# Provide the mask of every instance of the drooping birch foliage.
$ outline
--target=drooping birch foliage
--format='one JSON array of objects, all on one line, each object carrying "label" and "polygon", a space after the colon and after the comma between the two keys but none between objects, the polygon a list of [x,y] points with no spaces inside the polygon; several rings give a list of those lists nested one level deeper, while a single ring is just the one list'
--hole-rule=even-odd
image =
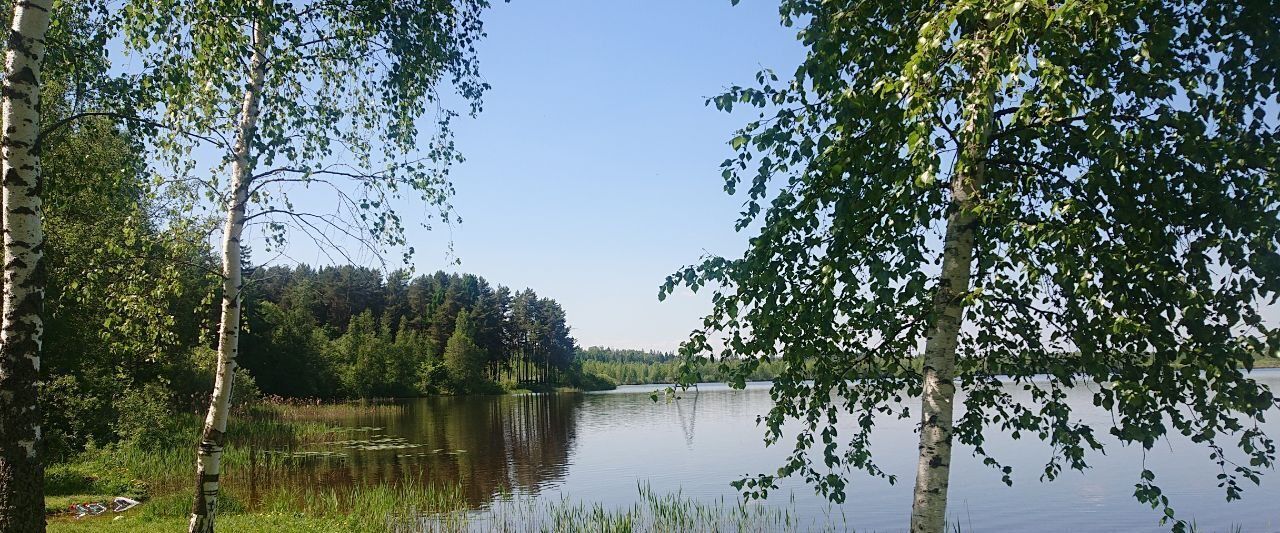
[{"label": "drooping birch foliage", "polygon": [[[746,193],[738,228],[754,234],[742,257],[710,257],[667,278],[661,296],[682,285],[714,288],[714,309],[683,348],[688,358],[744,359],[746,364],[724,366],[742,379],[761,361],[783,359],[789,369],[773,384],[774,407],[763,420],[768,443],[794,437],[794,450],[777,472],[743,479],[739,487],[749,495],[765,495],[780,477],[801,476],[836,501],[842,500],[849,469],[897,480],[877,464],[869,437],[877,419],[902,416],[920,420],[921,440],[911,529],[942,531],[952,442],[963,443],[1011,482],[1011,470],[983,448],[992,431],[1043,440],[1050,448],[1043,478],[1086,467],[1109,433],[1122,444],[1150,448],[1172,432],[1204,445],[1204,459],[1220,465],[1223,494],[1231,500],[1275,460],[1275,444],[1257,428],[1276,398],[1247,374],[1255,357],[1275,354],[1279,340],[1263,309],[1280,296],[1280,193],[1277,89],[1280,13],[1268,2],[1046,1],[887,2],[784,0],[780,13],[810,51],[790,80],[763,71],[752,87],[734,87],[708,102],[725,111],[747,106],[761,113],[730,141],[736,154],[722,165],[726,191]],[[1113,413],[1114,427],[1088,427],[1066,401],[1066,389],[1087,386],[1096,406]],[[1157,472],[1142,471],[1134,496],[1173,516],[1173,502],[1159,489]]]}]

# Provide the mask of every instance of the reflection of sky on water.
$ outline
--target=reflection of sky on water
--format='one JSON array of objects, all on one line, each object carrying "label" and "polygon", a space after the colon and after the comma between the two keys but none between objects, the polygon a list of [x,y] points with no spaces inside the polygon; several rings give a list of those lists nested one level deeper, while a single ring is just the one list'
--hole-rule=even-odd
[{"label": "reflection of sky on water", "polygon": [[[659,386],[634,386],[607,393],[425,399],[406,402],[401,409],[380,410],[343,421],[343,425],[382,427],[384,435],[420,446],[412,450],[366,450],[352,452],[346,460],[317,463],[306,475],[312,482],[342,485],[396,482],[461,483],[470,504],[482,508],[503,491],[540,498],[580,500],[615,507],[629,506],[638,497],[637,483],[646,482],[658,493],[678,491],[701,500],[737,499],[729,481],[776,469],[793,444],[786,440],[766,449],[756,418],[771,406],[767,384],[750,384],[744,392],[706,384],[674,401],[652,401],[648,395]],[[1143,464],[1141,448],[1120,448],[1103,428],[1111,424],[1109,415],[1093,407],[1087,389],[1069,394],[1078,417],[1100,427],[1107,453],[1089,455],[1090,471],[1065,471],[1052,483],[1038,480],[1051,451],[1039,440],[1018,440],[992,430],[984,448],[1014,470],[1014,486],[1005,487],[998,472],[984,465],[968,449],[957,446],[953,460],[950,520],[966,529],[985,531],[1161,531],[1157,513],[1131,496]],[[1180,515],[1194,520],[1203,531],[1223,531],[1240,524],[1245,531],[1280,531],[1280,478],[1264,476],[1262,487],[1246,486],[1245,500],[1226,504],[1206,448],[1172,436],[1146,454],[1146,463]],[[872,450],[882,469],[898,476],[898,484],[854,475],[846,503],[835,508],[799,481],[787,480],[767,504],[791,507],[808,521],[835,514],[860,531],[902,531],[909,513],[916,452],[915,420],[881,419],[872,438]],[[1280,371],[1263,371],[1255,374],[1274,389],[1280,388]],[[463,451],[452,454],[421,453],[438,449]],[[1280,426],[1268,423],[1274,435]]]},{"label": "reflection of sky on water", "polygon": [[1106,487],[1096,483],[1090,483],[1086,482],[1080,484],[1075,493],[1076,498],[1083,504],[1088,505],[1099,505],[1104,504],[1111,496]]},{"label": "reflection of sky on water", "polygon": [[[625,504],[635,497],[634,478],[648,479],[656,490],[679,491],[702,498],[735,497],[728,480],[774,470],[793,443],[786,440],[769,449],[760,444],[763,430],[755,425],[756,417],[770,406],[766,384],[754,384],[745,391],[730,391],[721,386],[701,386],[695,418],[688,393],[680,402],[651,402],[647,395],[655,386],[629,387],[610,393],[588,395],[580,411],[578,447],[561,492],[570,497]],[[979,531],[1168,531],[1158,523],[1159,514],[1134,500],[1132,493],[1142,468],[1142,449],[1119,446],[1106,432],[1111,416],[1092,406],[1088,389],[1070,394],[1077,417],[1097,426],[1106,446],[1106,454],[1090,454],[1087,472],[1065,471],[1052,483],[1038,479],[1051,455],[1048,447],[1036,439],[1016,440],[992,430],[985,448],[1015,470],[1013,487],[1005,487],[997,473],[972,456],[972,450],[957,445],[953,462],[950,520]],[[1272,503],[1280,496],[1280,479],[1264,476],[1262,486],[1246,486],[1245,500],[1228,503],[1216,480],[1217,468],[1208,458],[1209,450],[1178,436],[1159,442],[1145,459],[1181,517],[1193,518],[1203,531],[1218,531],[1241,525],[1245,531],[1280,531],[1280,512]],[[842,512],[857,530],[894,531],[904,529],[910,505],[916,448],[915,420],[881,419],[872,440],[873,452],[883,469],[898,476],[897,484],[855,475],[845,504],[835,509],[800,482],[784,482],[782,492],[774,494],[779,505],[793,505],[805,517]],[[1280,371],[1261,371],[1255,375],[1274,389],[1280,388]],[[1280,436],[1280,426],[1268,423],[1271,433]],[[686,430],[696,428],[691,440]]]}]

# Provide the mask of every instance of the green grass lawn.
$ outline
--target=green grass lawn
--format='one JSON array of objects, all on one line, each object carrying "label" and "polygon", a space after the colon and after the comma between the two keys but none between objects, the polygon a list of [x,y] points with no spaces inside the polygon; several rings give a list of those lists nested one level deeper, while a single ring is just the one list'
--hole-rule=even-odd
[{"label": "green grass lawn", "polygon": [[[186,514],[176,507],[178,498],[171,497],[148,501],[122,513],[106,512],[100,515],[77,519],[67,510],[70,505],[86,502],[110,502],[114,496],[98,494],[51,495],[45,498],[47,511],[50,515],[48,521],[48,532],[96,532],[100,531],[159,532],[186,531]],[[304,517],[298,514],[268,513],[228,513],[219,517],[218,524],[221,529],[228,531],[338,532],[352,530],[345,519]]]}]

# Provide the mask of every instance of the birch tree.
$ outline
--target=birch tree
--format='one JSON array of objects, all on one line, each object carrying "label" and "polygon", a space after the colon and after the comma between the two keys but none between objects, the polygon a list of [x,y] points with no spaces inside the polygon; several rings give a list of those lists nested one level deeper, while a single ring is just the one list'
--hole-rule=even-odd
[{"label": "birch tree", "polygon": [[[459,159],[450,135],[450,122],[458,113],[441,104],[440,86],[451,86],[468,113],[477,113],[486,85],[478,76],[474,44],[483,35],[479,15],[488,3],[483,0],[433,1],[321,0],[305,2],[213,2],[199,1],[161,2],[127,1],[123,12],[128,46],[144,59],[142,90],[157,103],[159,134],[152,143],[166,156],[172,184],[212,199],[226,214],[221,239],[222,289],[216,379],[198,450],[197,484],[189,531],[213,531],[223,442],[240,329],[243,246],[247,226],[259,227],[269,250],[284,245],[292,232],[313,239],[323,251],[353,263],[347,252],[354,247],[378,256],[386,247],[405,246],[403,221],[391,205],[404,192],[411,192],[446,221],[449,216],[448,166]],[[308,190],[325,192],[334,202],[333,211],[315,212],[294,204],[289,195]],[[419,119],[426,115],[435,130],[424,142],[419,136]],[[210,170],[198,157],[211,149],[221,154]]]},{"label": "birch tree", "polygon": [[[1258,428],[1276,397],[1247,374],[1257,356],[1275,354],[1280,338],[1260,310],[1280,296],[1277,82],[1280,12],[1267,2],[1025,1],[886,2],[783,0],[782,23],[796,26],[808,54],[790,81],[764,70],[751,87],[733,87],[708,102],[725,112],[743,106],[760,111],[729,143],[736,154],[722,164],[726,192],[746,191],[738,228],[755,234],[741,258],[709,257],[668,277],[659,297],[682,285],[714,288],[713,309],[682,348],[686,381],[702,359],[718,360],[737,386],[763,362],[782,360],[785,370],[773,384],[774,407],[763,419],[767,444],[794,437],[794,448],[777,473],[747,477],[734,484],[748,496],[765,497],[781,476],[801,476],[834,501],[843,501],[848,472],[858,470],[895,482],[899,474],[880,469],[869,445],[872,429],[883,416],[919,419],[919,457],[910,522],[912,532],[943,532],[953,446],[958,441],[1011,485],[1012,469],[984,449],[985,435],[994,430],[1045,441],[1052,450],[1041,477],[1052,481],[1064,468],[1085,470],[1091,453],[1105,451],[1100,431],[1145,450],[1172,432],[1190,437],[1221,470],[1220,486],[1231,501],[1275,461],[1275,443]],[[1088,385],[1095,405],[1114,414],[1112,427],[1085,426],[1066,401],[1066,389]],[[1184,530],[1154,472],[1144,469],[1135,481],[1135,497]]]},{"label": "birch tree", "polygon": [[17,532],[44,531],[43,471],[38,454],[41,430],[37,394],[43,324],[44,270],[40,154],[39,150],[40,84],[52,7],[50,0],[32,0],[14,4],[8,44],[5,55],[3,95],[0,99],[2,171],[4,247],[3,308],[0,320],[0,530]]}]

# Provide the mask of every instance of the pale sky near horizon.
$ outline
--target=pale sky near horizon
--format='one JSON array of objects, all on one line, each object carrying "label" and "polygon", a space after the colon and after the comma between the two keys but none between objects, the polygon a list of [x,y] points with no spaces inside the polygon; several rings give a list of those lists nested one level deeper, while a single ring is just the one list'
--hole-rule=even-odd
[{"label": "pale sky near horizon", "polygon": [[[480,116],[455,121],[456,141],[467,160],[451,171],[457,193],[453,202],[463,224],[431,230],[410,226],[408,240],[416,250],[413,263],[418,274],[444,269],[479,274],[495,284],[531,289],[562,303],[579,344],[672,351],[710,308],[709,295],[684,292],[659,303],[656,290],[666,275],[708,253],[730,256],[742,254],[748,236],[732,230],[742,200],[723,193],[718,164],[732,153],[727,143],[735,129],[755,116],[749,111],[725,115],[703,102],[732,84],[750,85],[757,71],[767,66],[787,78],[805,54],[792,28],[782,27],[774,0],[746,0],[733,7],[728,0],[515,0],[511,3],[495,2],[484,18],[488,36],[479,47],[482,75],[492,86]],[[288,252],[291,259],[315,264],[328,262],[312,243],[297,237]],[[445,254],[450,239],[461,265],[454,266]]]}]

